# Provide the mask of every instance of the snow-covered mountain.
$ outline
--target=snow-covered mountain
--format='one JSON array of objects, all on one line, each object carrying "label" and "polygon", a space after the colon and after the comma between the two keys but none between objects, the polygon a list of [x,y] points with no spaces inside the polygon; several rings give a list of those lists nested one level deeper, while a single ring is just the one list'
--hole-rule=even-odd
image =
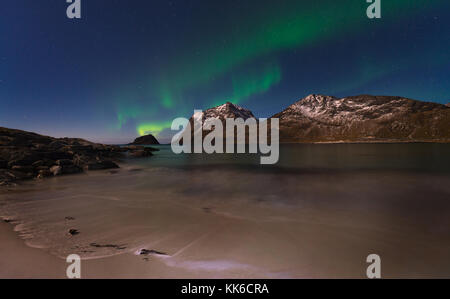
[{"label": "snow-covered mountain", "polygon": [[[231,118],[235,119],[237,118],[241,118],[245,120],[249,118],[255,118],[253,114],[250,110],[243,108],[230,102],[225,103],[225,104],[215,107],[208,109],[203,112],[203,121],[210,118],[217,118],[223,120],[226,118]],[[200,114],[194,114],[192,117],[198,119],[199,116],[200,118]]]},{"label": "snow-covered mountain", "polygon": [[[197,131],[194,131],[194,120],[200,122],[204,125],[206,124],[206,120],[215,119],[220,119],[223,125],[223,135],[225,139],[226,137],[225,131],[226,126],[225,119],[229,118],[234,119],[240,118],[244,120],[255,117],[251,111],[230,102],[226,102],[225,104],[208,109],[202,112],[194,113],[189,120],[191,129],[191,133],[192,139],[196,133],[200,133],[204,137],[212,131],[208,130],[202,130],[202,128],[198,128]],[[247,139],[247,134],[246,135],[246,141]]]},{"label": "snow-covered mountain", "polygon": [[[423,141],[450,142],[450,107],[440,104],[413,100],[401,97],[389,96],[379,96],[363,95],[338,98],[331,96],[313,94],[301,99],[273,117],[280,119],[280,142],[287,142],[419,142]],[[202,121],[211,118],[217,118],[223,121],[226,118],[239,118],[246,119],[255,117],[251,111],[234,104],[228,103],[204,111]],[[192,126],[194,118],[200,118],[201,114],[194,114],[190,120]],[[193,133],[193,126],[190,127]]]},{"label": "snow-covered mountain", "polygon": [[340,98],[322,95],[310,95],[293,104],[283,111],[273,116],[280,119],[280,141],[285,142],[340,142],[401,141],[450,141],[450,108],[441,104],[418,101],[400,97],[363,95]]}]

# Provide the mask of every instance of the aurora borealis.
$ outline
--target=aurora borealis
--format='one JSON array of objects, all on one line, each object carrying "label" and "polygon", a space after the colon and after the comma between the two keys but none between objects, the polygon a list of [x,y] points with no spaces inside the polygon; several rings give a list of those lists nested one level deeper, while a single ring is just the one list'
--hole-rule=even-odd
[{"label": "aurora borealis", "polygon": [[340,96],[368,93],[401,96],[444,103],[450,102],[450,3],[445,0],[382,0],[382,19],[372,21],[366,17],[366,0],[331,1],[215,0],[140,1],[83,0],[82,20],[68,20],[65,15],[66,1],[7,0],[2,10],[7,11],[0,20],[0,126],[19,128],[56,136],[77,136],[97,141],[115,143],[128,142],[137,135],[152,133],[163,138],[175,117],[189,117],[195,109],[204,109],[230,101],[252,110],[257,117],[269,117],[307,94],[318,93]]}]

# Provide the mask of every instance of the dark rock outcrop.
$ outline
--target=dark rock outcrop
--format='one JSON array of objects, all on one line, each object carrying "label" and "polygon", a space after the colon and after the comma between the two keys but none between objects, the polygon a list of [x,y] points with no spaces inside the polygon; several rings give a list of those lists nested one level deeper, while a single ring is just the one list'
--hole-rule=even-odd
[{"label": "dark rock outcrop", "polygon": [[74,236],[80,234],[80,232],[76,229],[69,229],[68,233],[72,236]]},{"label": "dark rock outcrop", "polygon": [[79,173],[85,171],[120,168],[116,163],[123,158],[126,157],[125,152],[130,152],[130,156],[143,157],[151,156],[154,149],[137,147],[123,147],[99,144],[76,138],[55,138],[44,136],[34,133],[0,127],[0,185],[7,185],[20,180],[36,178],[40,179],[51,176]]},{"label": "dark rock outcrop", "polygon": [[119,250],[123,250],[127,248],[123,245],[127,245],[125,244],[117,244],[119,245],[113,244],[104,244],[90,243],[91,248],[92,247],[99,248],[110,248]]},{"label": "dark rock outcrop", "polygon": [[273,116],[273,118],[279,118],[280,124],[280,142],[286,142],[450,142],[450,108],[441,104],[418,101],[400,97],[361,95],[342,98],[320,95],[311,95],[288,107],[283,111]]},{"label": "dark rock outcrop", "polygon": [[155,250],[142,249],[139,251],[139,255],[153,255],[168,256],[168,254],[164,252],[162,252]]},{"label": "dark rock outcrop", "polygon": [[156,138],[152,135],[151,134],[143,136],[142,136],[135,139],[133,143],[129,144],[132,145],[158,145],[160,144]]},{"label": "dark rock outcrop", "polygon": [[154,148],[146,146],[138,145],[131,145],[127,146],[121,148],[128,152],[128,156],[134,158],[143,158],[153,156],[153,152],[159,151],[159,149]]},{"label": "dark rock outcrop", "polygon": [[98,160],[96,161],[91,162],[87,163],[84,167],[84,170],[95,170],[112,169],[119,168],[119,166],[114,162],[110,160]]}]

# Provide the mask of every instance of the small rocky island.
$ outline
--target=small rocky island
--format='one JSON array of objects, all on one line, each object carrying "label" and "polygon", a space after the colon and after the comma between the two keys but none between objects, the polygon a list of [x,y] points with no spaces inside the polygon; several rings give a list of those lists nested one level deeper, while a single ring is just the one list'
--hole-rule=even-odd
[{"label": "small rocky island", "polygon": [[79,138],[56,138],[45,136],[30,132],[0,127],[0,186],[13,184],[17,181],[36,178],[40,179],[51,176],[80,173],[86,171],[120,168],[117,163],[123,159],[129,157],[139,158],[153,156],[152,152],[158,150],[153,148],[134,145],[122,147],[113,145],[107,145],[90,142]]},{"label": "small rocky island", "polygon": [[160,144],[156,138],[152,135],[150,134],[148,135],[142,136],[135,139],[133,143],[129,144],[130,145],[158,145]]}]

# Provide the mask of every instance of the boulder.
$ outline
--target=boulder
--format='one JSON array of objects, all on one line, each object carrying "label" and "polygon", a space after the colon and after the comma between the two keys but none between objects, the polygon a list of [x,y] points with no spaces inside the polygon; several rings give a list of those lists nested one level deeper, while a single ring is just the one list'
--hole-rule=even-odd
[{"label": "boulder", "polygon": [[39,160],[33,163],[32,162],[32,166],[35,168],[38,168],[45,165],[45,162],[43,160]]},{"label": "boulder", "polygon": [[68,233],[73,236],[76,235],[78,235],[80,232],[76,229],[69,229]]},{"label": "boulder", "polygon": [[55,176],[63,174],[62,173],[62,166],[58,166],[56,165],[50,168],[50,172]]},{"label": "boulder", "polygon": [[38,153],[29,152],[23,151],[15,151],[10,157],[10,159],[8,163],[8,167],[10,168],[14,166],[31,166],[35,161],[39,160],[40,157]]},{"label": "boulder", "polygon": [[142,249],[139,251],[139,255],[158,255],[167,256],[168,254],[164,252],[159,251],[151,249],[151,250],[146,249]]},{"label": "boulder", "polygon": [[54,174],[48,169],[43,169],[39,170],[37,177],[39,179],[41,179],[52,176]]},{"label": "boulder", "polygon": [[11,168],[12,170],[26,173],[32,173],[34,170],[35,169],[31,166],[12,166]]},{"label": "boulder", "polygon": [[57,160],[56,163],[57,165],[62,166],[69,166],[74,164],[72,160],[66,159],[59,159],[61,160]]},{"label": "boulder", "polygon": [[14,180],[21,180],[32,179],[34,177],[34,173],[32,172],[28,172],[13,170],[11,170],[10,175],[12,175],[14,178]]},{"label": "boulder", "polygon": [[6,185],[10,185],[17,179],[14,174],[7,170],[0,169],[0,186]]}]

